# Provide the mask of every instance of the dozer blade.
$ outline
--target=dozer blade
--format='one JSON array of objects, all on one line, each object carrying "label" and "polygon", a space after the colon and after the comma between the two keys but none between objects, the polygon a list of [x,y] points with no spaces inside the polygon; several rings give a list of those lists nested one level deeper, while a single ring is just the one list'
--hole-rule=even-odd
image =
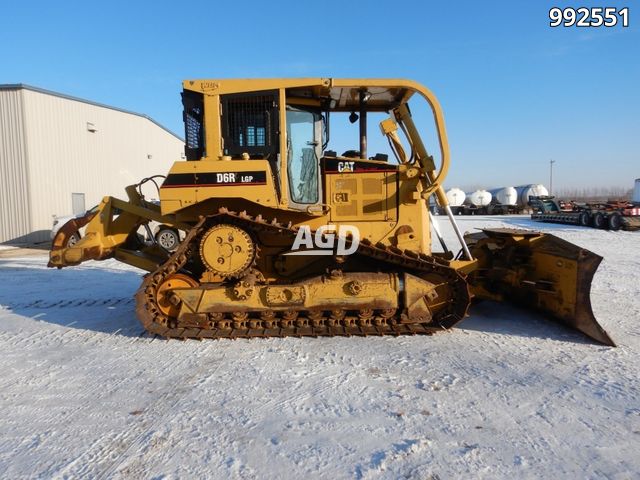
[{"label": "dozer blade", "polygon": [[532,231],[512,229],[484,229],[480,232],[465,235],[465,241],[479,264],[479,268],[468,276],[473,294],[478,298],[512,302],[547,313],[552,319],[578,330],[595,340],[606,345],[615,346],[614,342],[597,321],[593,313],[590,300],[590,290],[593,277],[603,257],[555,236]]}]

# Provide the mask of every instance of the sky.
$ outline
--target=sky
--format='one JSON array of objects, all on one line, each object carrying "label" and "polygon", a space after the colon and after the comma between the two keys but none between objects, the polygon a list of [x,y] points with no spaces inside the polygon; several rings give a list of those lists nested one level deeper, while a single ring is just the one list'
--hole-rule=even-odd
[{"label": "sky", "polygon": [[[549,160],[554,159],[553,188],[632,187],[640,172],[640,1],[608,2],[606,6],[629,7],[629,28],[549,27],[549,10],[555,4],[543,1],[488,2],[376,1],[249,1],[151,2],[130,0],[103,2],[7,2],[0,11],[0,83],[24,83],[149,115],[182,136],[181,80],[198,78],[307,77],[409,78],[425,85],[436,94],[444,111],[452,157],[447,186],[475,185],[489,187],[535,183],[549,184]],[[588,1],[560,6],[603,6]]]}]

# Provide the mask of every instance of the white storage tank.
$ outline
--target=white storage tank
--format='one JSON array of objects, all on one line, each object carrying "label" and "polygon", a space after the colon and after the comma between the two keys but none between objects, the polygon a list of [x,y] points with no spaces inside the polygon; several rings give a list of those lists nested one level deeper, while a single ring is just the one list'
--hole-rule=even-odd
[{"label": "white storage tank", "polygon": [[549,195],[548,189],[541,184],[529,184],[515,187],[518,197],[517,201],[517,205],[521,207],[528,207],[529,196],[544,196]]},{"label": "white storage tank", "polygon": [[492,203],[503,205],[516,205],[518,197],[516,189],[511,186],[506,187],[502,187],[489,190],[493,197]]},{"label": "white storage tank", "polygon": [[462,206],[464,202],[466,197],[465,192],[460,189],[455,187],[446,191],[446,196],[450,206],[453,207],[457,207]]},{"label": "white storage tank", "polygon": [[632,201],[635,202],[640,203],[640,178],[639,178],[635,180],[635,184],[633,194]]},{"label": "white storage tank", "polygon": [[482,190],[477,190],[471,193],[467,193],[465,203],[473,205],[477,207],[486,207],[491,203],[492,199],[492,194],[485,190],[481,189]]}]

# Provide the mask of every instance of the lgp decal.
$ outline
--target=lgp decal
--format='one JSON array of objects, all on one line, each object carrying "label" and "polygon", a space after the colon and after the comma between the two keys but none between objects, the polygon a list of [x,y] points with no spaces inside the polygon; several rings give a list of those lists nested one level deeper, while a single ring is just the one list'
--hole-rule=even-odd
[{"label": "lgp decal", "polygon": [[199,186],[206,187],[235,185],[266,185],[266,171],[248,171],[246,172],[215,172],[193,173],[181,173],[169,174],[162,185],[163,188],[174,188]]}]

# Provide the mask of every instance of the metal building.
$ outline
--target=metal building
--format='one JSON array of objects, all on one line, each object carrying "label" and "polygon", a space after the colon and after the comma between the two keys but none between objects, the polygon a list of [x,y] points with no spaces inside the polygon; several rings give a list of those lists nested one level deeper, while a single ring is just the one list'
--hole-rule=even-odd
[{"label": "metal building", "polygon": [[81,213],[99,203],[103,196],[112,195],[121,198],[125,196],[124,187],[151,175],[166,173],[173,162],[184,157],[184,144],[182,139],[147,116],[21,84],[0,85],[0,242],[36,242],[48,240],[52,223],[52,216]]}]

